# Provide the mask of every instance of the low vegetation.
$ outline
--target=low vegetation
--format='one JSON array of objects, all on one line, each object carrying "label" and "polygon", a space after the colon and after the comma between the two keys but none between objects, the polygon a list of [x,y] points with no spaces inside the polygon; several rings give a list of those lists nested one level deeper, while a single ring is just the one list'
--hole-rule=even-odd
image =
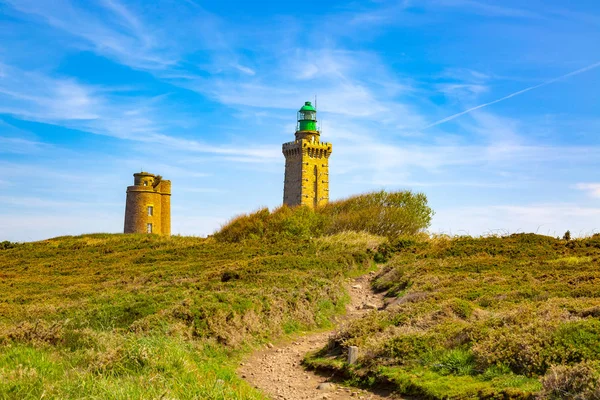
[{"label": "low vegetation", "polygon": [[[482,238],[460,237],[455,238],[422,236],[399,238],[380,247],[380,256],[390,261],[373,284],[375,289],[387,292],[387,308],[356,321],[337,334],[330,347],[308,357],[305,363],[315,368],[333,370],[350,379],[366,384],[385,381],[394,384],[400,392],[434,399],[501,398],[600,399],[600,272],[597,267],[600,256],[600,234],[586,239],[565,240],[531,234],[517,234],[511,236]],[[357,365],[345,364],[345,348],[358,345],[361,356]]]},{"label": "low vegetation", "polygon": [[427,205],[427,197],[421,193],[416,194],[409,191],[391,193],[380,191],[355,196],[330,203],[315,210],[308,207],[299,207],[291,208],[284,205],[272,211],[266,208],[251,214],[236,217],[226,224],[215,236],[219,241],[234,242],[241,242],[248,239],[276,239],[281,237],[306,238],[317,237],[350,231],[365,232],[394,239],[399,236],[417,234],[429,226],[434,211]]},{"label": "low vegetation", "polygon": [[3,245],[0,251],[0,399],[68,398],[105,399],[197,398],[202,399],[263,399],[261,395],[234,375],[240,358],[252,346],[296,331],[329,326],[331,316],[343,312],[347,297],[342,284],[346,277],[364,273],[373,266],[372,253],[385,239],[366,234],[347,233],[320,239],[279,240],[267,242],[249,240],[242,244],[217,241],[213,238],[172,237],[168,238],[151,235],[113,235],[101,234],[59,238],[33,243]]},{"label": "low vegetation", "polygon": [[[600,235],[582,239],[558,239],[530,234],[482,238],[460,237],[430,237],[422,233],[433,215],[422,194],[376,192],[343,200],[314,211],[304,207],[263,210],[234,219],[211,238],[100,234],[58,238],[34,243],[0,242],[0,398],[58,398],[136,399],[155,398],[262,399],[262,395],[238,378],[234,372],[242,356],[259,344],[306,329],[330,327],[331,317],[343,312],[348,299],[343,286],[345,279],[373,269],[374,262],[385,263],[373,286],[387,295],[387,308],[373,312],[338,331],[328,348],[306,358],[308,367],[330,370],[362,386],[382,382],[394,385],[399,392],[434,399],[497,398],[600,399]],[[346,365],[345,349],[354,345],[361,350],[358,364]]]}]

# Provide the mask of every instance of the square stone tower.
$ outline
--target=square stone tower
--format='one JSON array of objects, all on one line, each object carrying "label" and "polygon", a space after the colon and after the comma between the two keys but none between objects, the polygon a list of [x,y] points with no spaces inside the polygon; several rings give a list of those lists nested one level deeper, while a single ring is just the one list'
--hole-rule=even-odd
[{"label": "square stone tower", "polygon": [[282,150],[286,160],[285,169],[284,194],[283,203],[289,206],[305,205],[314,208],[327,204],[329,200],[329,182],[328,159],[332,152],[332,144],[320,141],[320,133],[317,129],[316,109],[312,106],[311,102],[305,102],[304,106],[298,111],[297,129],[295,133],[295,141],[283,144]]},{"label": "square stone tower", "polygon": [[163,235],[171,235],[170,199],[171,195],[171,181],[162,179],[161,175],[156,175],[145,172],[134,173],[134,185],[127,188],[127,193],[124,228],[124,233],[151,233]]}]

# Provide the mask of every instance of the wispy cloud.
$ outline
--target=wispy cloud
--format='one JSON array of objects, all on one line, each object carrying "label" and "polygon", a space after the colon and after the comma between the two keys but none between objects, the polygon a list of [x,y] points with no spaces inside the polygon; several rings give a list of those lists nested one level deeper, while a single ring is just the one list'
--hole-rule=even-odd
[{"label": "wispy cloud", "polygon": [[36,153],[50,146],[41,142],[33,141],[16,137],[6,137],[0,136],[0,154],[3,153],[26,154]]},{"label": "wispy cloud", "polygon": [[238,64],[232,64],[232,67],[236,69],[245,74],[252,76],[256,75],[256,71],[248,67]]},{"label": "wispy cloud", "polygon": [[492,17],[528,18],[540,18],[541,14],[522,8],[517,8],[501,5],[487,3],[482,1],[468,0],[434,0],[430,2],[435,6],[450,7],[465,10],[470,12]]},{"label": "wispy cloud", "polygon": [[[599,67],[597,63],[540,84],[538,63],[529,63],[540,51],[538,37],[522,35],[523,29],[558,21],[561,13],[512,0],[500,3],[487,0],[437,0],[324,4],[323,12],[306,19],[299,9],[283,3],[277,16],[262,9],[255,15],[214,14],[203,7],[219,10],[221,6],[195,1],[156,0],[151,7],[130,0],[100,0],[94,3],[69,0],[0,0],[13,26],[0,32],[0,113],[41,124],[16,124],[35,127],[36,134],[0,129],[0,154],[12,161],[0,160],[0,175],[13,185],[0,201],[16,209],[15,199],[22,196],[35,215],[35,200],[57,192],[54,206],[67,208],[72,200],[75,216],[86,215],[81,187],[98,189],[111,205],[121,200],[131,176],[122,177],[122,172],[150,168],[173,180],[179,203],[174,209],[174,231],[185,233],[209,232],[233,212],[250,210],[257,204],[278,204],[283,170],[282,142],[293,140],[296,109],[317,94],[324,139],[334,144],[331,162],[332,198],[374,188],[425,188],[441,217],[452,201],[466,206],[453,228],[471,220],[485,231],[499,225],[495,222],[519,221],[528,208],[544,207],[554,212],[563,210],[559,204],[526,203],[522,198],[540,199],[553,193],[547,181],[550,175],[565,188],[578,188],[569,194],[584,202],[584,193],[599,195],[595,183],[576,184],[572,179],[596,181],[580,171],[596,171],[600,150],[594,131],[593,114],[574,109],[589,104],[590,98],[569,98],[573,109],[549,109],[547,116],[532,107],[512,116],[491,112],[492,105]],[[60,149],[63,134],[93,133],[97,149]],[[127,87],[104,82],[95,67],[122,70]],[[72,219],[55,234],[107,229],[101,222],[91,228]],[[505,43],[485,30],[488,23],[501,26],[507,36],[523,38],[519,43]],[[485,208],[488,192],[515,200],[516,205]],[[558,49],[568,41],[556,44],[558,61],[551,68],[586,57],[585,51],[564,56]],[[497,91],[501,84],[520,82],[524,89],[502,97]],[[189,219],[187,210],[196,208],[200,198],[207,215]],[[122,207],[113,207],[115,232],[122,226]],[[103,183],[90,178],[102,168]],[[50,227],[56,220],[40,219],[40,226]],[[566,15],[569,21],[585,17],[584,13]],[[461,109],[466,110],[432,123],[439,117]],[[233,189],[245,195],[218,196]],[[432,35],[431,26],[444,30],[444,35]],[[56,139],[57,144],[48,150],[46,139]],[[37,224],[35,219],[22,218],[23,224]],[[27,157],[43,148],[43,157]],[[77,172],[62,159],[82,167]],[[563,121],[578,121],[577,130]],[[536,218],[545,219],[548,213],[533,213]],[[77,133],[44,124],[76,129]],[[581,22],[595,26],[594,17]],[[55,63],[45,62],[48,53]],[[586,218],[570,215],[579,222]],[[32,229],[21,227],[24,235]],[[122,76],[111,76],[110,83]]]},{"label": "wispy cloud", "polygon": [[575,185],[575,189],[581,190],[586,192],[592,197],[596,198],[600,198],[600,183],[579,183]]},{"label": "wispy cloud", "polygon": [[[0,112],[33,121],[56,124],[97,134],[146,143],[153,143],[188,152],[205,153],[226,156],[240,156],[250,159],[274,158],[278,152],[264,145],[255,145],[239,147],[228,145],[208,145],[196,140],[185,139],[163,133],[171,131],[178,126],[178,117],[173,117],[177,112],[166,105],[163,95],[147,98],[134,96],[134,93],[124,92],[122,87],[114,88],[93,86],[80,83],[73,79],[54,78],[38,73],[32,73],[4,65],[11,72],[4,78],[0,78]],[[19,142],[12,139],[13,147]],[[21,139],[20,145],[27,144]],[[8,138],[3,140],[8,143]]]},{"label": "wispy cloud", "polygon": [[459,117],[472,112],[498,103],[531,91],[554,83],[589,71],[600,67],[600,61],[580,69],[571,72],[556,78],[551,79],[540,84],[526,88],[503,97],[496,100],[479,105],[437,121],[426,126],[422,129],[427,129],[453,120]]},{"label": "wispy cloud", "polygon": [[57,181],[66,181],[83,183],[87,178],[80,173],[70,170],[60,170],[52,169],[42,166],[31,164],[26,164],[14,162],[9,162],[0,160],[0,176],[6,177],[10,179],[25,181],[23,178],[28,178],[41,177],[45,179]]},{"label": "wispy cloud", "polygon": [[77,4],[67,0],[50,1],[46,0],[5,0],[15,9],[33,18],[42,20],[54,28],[59,29],[81,40],[80,47],[91,46],[94,51],[105,54],[131,66],[150,69],[163,68],[176,63],[178,58],[176,53],[163,46],[145,25],[126,7],[116,0],[104,0],[94,5],[88,3],[87,7],[83,4]]},{"label": "wispy cloud", "polygon": [[537,171],[551,171],[558,165],[576,164],[581,167],[594,165],[596,157],[600,157],[600,146],[567,146],[530,143],[521,131],[524,127],[517,121],[487,113],[477,112],[472,122],[461,130],[472,132],[472,136],[457,136],[455,141],[415,143],[412,139],[382,138],[377,129],[360,122],[346,123],[336,120],[326,132],[333,143],[332,172],[337,180],[351,179],[371,187],[402,187],[421,186],[444,179],[454,182],[461,181],[456,177],[474,176],[486,183],[492,183],[497,187],[509,187],[538,178]]},{"label": "wispy cloud", "polygon": [[46,121],[73,120],[92,120],[98,118],[96,111],[101,105],[98,97],[94,96],[94,88],[78,84],[73,78],[53,79],[33,72],[29,72],[3,65],[6,74],[0,78],[0,113],[15,115],[27,119],[42,119]]},{"label": "wispy cloud", "polygon": [[487,86],[479,84],[450,83],[445,84],[439,84],[438,89],[448,97],[462,99],[467,98],[472,98],[480,95],[490,90]]}]

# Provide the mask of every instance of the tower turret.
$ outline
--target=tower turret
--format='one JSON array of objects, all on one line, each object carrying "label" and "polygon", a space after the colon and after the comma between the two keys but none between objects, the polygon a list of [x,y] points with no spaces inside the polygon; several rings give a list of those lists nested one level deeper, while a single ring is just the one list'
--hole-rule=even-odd
[{"label": "tower turret", "polygon": [[291,206],[304,205],[315,207],[326,204],[329,199],[329,183],[328,160],[333,148],[330,143],[320,142],[320,133],[317,127],[316,110],[308,100],[298,111],[297,126],[295,134],[295,141],[283,144],[282,150],[286,159],[284,189],[284,204]]},{"label": "tower turret", "polygon": [[127,188],[127,194],[124,227],[124,233],[152,233],[166,235],[170,235],[171,231],[170,210],[171,182],[167,180],[163,180],[161,176],[148,173],[148,172],[134,173],[134,185]]}]

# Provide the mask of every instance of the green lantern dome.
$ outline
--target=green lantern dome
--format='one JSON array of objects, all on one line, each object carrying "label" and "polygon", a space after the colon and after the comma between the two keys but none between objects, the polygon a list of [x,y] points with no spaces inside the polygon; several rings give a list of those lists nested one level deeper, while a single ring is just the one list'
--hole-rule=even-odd
[{"label": "green lantern dome", "polygon": [[316,109],[312,105],[310,101],[307,101],[301,108],[298,112],[298,131],[317,131]]},{"label": "green lantern dome", "polygon": [[316,110],[312,105],[310,101],[306,101],[304,105],[304,106],[301,107],[300,112],[307,111],[312,111],[316,112]]}]

